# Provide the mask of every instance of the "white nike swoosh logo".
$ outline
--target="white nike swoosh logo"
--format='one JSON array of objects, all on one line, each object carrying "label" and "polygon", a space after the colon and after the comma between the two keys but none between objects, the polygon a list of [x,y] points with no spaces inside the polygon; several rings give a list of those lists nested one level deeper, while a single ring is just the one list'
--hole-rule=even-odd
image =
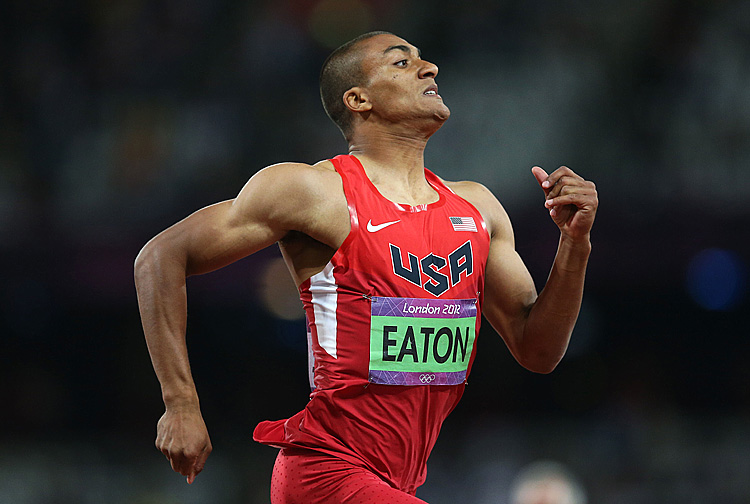
[{"label": "white nike swoosh logo", "polygon": [[377,225],[373,225],[371,221],[372,220],[368,221],[368,222],[366,227],[369,232],[376,232],[380,230],[396,223],[400,222],[400,220],[393,221],[389,222],[387,222]]}]

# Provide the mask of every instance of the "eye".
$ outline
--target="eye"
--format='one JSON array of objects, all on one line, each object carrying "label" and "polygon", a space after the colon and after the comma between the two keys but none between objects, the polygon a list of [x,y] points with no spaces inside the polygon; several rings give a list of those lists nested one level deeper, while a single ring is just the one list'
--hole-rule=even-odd
[{"label": "eye", "polygon": [[401,60],[395,63],[396,66],[406,67],[407,66],[408,60],[404,59],[405,60]]}]

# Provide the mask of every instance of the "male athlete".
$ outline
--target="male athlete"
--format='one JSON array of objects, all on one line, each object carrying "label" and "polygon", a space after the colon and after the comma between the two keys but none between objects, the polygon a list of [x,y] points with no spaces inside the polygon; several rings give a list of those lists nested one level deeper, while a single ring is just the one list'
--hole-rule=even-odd
[{"label": "male athlete", "polygon": [[527,269],[515,251],[512,227],[503,207],[484,186],[471,182],[447,182],[423,167],[426,142],[450,116],[434,82],[439,68],[422,58],[417,48],[393,34],[373,31],[346,44],[328,56],[321,73],[321,94],[326,111],[346,137],[350,153],[311,165],[283,162],[255,173],[236,198],[201,209],[153,238],[137,256],[135,272],[141,316],[152,363],[161,385],[166,411],[158,423],[156,445],[190,484],[203,467],[212,447],[190,370],[186,346],[186,277],[215,270],[278,242],[306,310],[314,376],[310,398],[304,409],[289,419],[260,423],[253,434],[256,441],[281,448],[274,468],[271,499],[274,504],[361,503],[421,503],[414,493],[426,476],[426,463],[443,421],[460,400],[476,351],[476,339],[482,314],[499,333],[518,362],[533,372],[550,373],[564,355],[580,306],[590,245],[589,237],[598,203],[595,186],[564,166],[549,174],[537,166],[531,169],[545,196],[545,205],[560,230],[559,248],[546,285],[538,295]]}]

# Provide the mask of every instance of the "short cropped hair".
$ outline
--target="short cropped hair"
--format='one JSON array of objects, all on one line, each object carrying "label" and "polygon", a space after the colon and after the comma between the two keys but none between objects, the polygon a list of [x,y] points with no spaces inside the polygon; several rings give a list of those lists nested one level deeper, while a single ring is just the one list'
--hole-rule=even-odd
[{"label": "short cropped hair", "polygon": [[345,92],[353,87],[367,84],[367,77],[362,69],[361,52],[357,47],[358,43],[375,36],[392,33],[384,31],[373,31],[361,35],[340,46],[327,57],[321,69],[319,81],[321,99],[325,110],[330,119],[338,126],[344,136],[348,140],[352,132],[352,115],[343,102],[343,96]]}]

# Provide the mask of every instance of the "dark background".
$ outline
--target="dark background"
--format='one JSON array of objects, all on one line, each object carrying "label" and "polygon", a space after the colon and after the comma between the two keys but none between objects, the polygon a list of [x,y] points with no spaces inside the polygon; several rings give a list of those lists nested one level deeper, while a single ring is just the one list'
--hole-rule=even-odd
[{"label": "dark background", "polygon": [[0,9],[0,503],[265,503],[275,450],[252,443],[251,432],[258,420],[288,416],[303,407],[308,393],[304,323],[275,246],[216,273],[189,280],[189,347],[195,376],[215,450],[195,484],[189,488],[151,445],[163,406],[141,332],[132,278],[132,261],[147,239],[201,206],[233,197],[256,170],[279,161],[315,162],[345,151],[345,143],[318,103],[317,74],[326,55],[339,44],[369,29],[391,30],[418,46],[441,69],[437,81],[453,116],[428,144],[426,165],[446,179],[476,179],[492,189],[512,217],[519,251],[541,289],[557,248],[557,234],[529,168],[537,163],[550,171],[564,163],[598,184],[600,201],[583,309],[567,356],[552,375],[533,375],[514,362],[499,337],[485,326],[478,342],[479,354],[463,401],[446,423],[419,495],[433,504],[452,502],[507,503],[509,482],[523,465],[540,458],[561,461],[579,476],[593,503],[750,503],[750,344],[747,340],[750,155],[750,2],[692,0],[506,1],[311,0],[266,2],[113,0],[109,2],[9,0]]}]

